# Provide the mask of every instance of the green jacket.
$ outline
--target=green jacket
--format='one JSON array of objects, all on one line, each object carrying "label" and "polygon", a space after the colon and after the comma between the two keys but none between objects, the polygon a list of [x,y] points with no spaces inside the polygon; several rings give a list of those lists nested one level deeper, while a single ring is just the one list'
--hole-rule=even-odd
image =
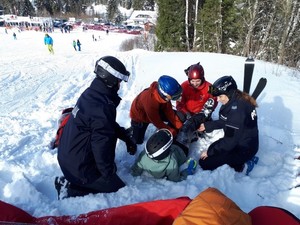
[{"label": "green jacket", "polygon": [[144,171],[147,172],[157,179],[166,177],[170,181],[178,182],[186,179],[187,175],[186,171],[180,172],[180,166],[184,164],[188,160],[182,149],[178,146],[174,144],[170,146],[170,155],[165,158],[161,160],[154,160],[148,157],[145,151],[141,152],[131,169],[131,173],[133,176],[137,176],[141,175]]}]

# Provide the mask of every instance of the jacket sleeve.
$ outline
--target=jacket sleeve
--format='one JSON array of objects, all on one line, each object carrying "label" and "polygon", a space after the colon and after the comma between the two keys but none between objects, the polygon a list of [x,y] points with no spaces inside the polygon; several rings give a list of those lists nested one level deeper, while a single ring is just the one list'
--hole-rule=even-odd
[{"label": "jacket sleeve", "polygon": [[221,120],[217,120],[213,121],[208,121],[204,123],[205,127],[205,131],[209,133],[213,131],[214,130],[219,129],[223,129],[224,127],[225,126],[223,121]]},{"label": "jacket sleeve", "polygon": [[95,115],[92,123],[91,146],[97,168],[103,177],[108,178],[116,172],[116,168],[114,160],[115,154],[115,150],[117,138],[115,127],[115,122],[116,114],[115,105],[109,104],[105,107],[100,108],[97,116]]},{"label": "jacket sleeve", "polygon": [[167,168],[166,169],[166,176],[168,180],[176,182],[179,182],[185,179],[186,179],[186,177],[185,175],[180,173],[180,169],[176,160],[172,157],[170,162]]},{"label": "jacket sleeve", "polygon": [[231,151],[236,147],[241,139],[244,132],[245,123],[247,114],[243,108],[242,109],[236,110],[232,112],[228,116],[227,120],[224,124],[224,137],[213,143],[208,149],[208,156],[214,155],[218,152]]},{"label": "jacket sleeve", "polygon": [[145,153],[143,150],[139,155],[138,159],[136,160],[134,164],[131,168],[131,172],[132,176],[140,176],[143,172],[144,170],[142,164],[140,163],[142,158],[145,154]]},{"label": "jacket sleeve", "polygon": [[[171,123],[178,126],[175,128],[179,129],[182,125],[182,123],[178,117],[172,109],[170,104],[170,106],[169,109],[165,110],[164,107],[168,107],[166,105],[166,103],[161,105],[165,105],[161,107],[160,108],[158,102],[157,104],[155,103],[152,104],[148,103],[150,104],[145,104],[145,111],[149,120],[153,125],[159,129],[165,128],[170,130],[175,136],[177,133],[174,128],[172,128],[165,123],[162,119],[160,113],[164,112],[165,115],[168,115],[169,118],[168,118]],[[174,122],[176,119],[176,124],[174,124]],[[176,118],[177,116],[177,120]]]},{"label": "jacket sleeve", "polygon": [[177,110],[186,114],[188,111],[186,107],[186,100],[184,96],[183,95],[180,101],[176,101],[176,108]]}]

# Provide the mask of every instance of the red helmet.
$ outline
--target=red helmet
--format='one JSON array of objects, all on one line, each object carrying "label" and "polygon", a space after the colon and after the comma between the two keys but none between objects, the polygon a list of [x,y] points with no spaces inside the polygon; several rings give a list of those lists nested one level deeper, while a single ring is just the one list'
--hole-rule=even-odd
[{"label": "red helmet", "polygon": [[198,63],[197,64],[191,65],[188,71],[188,78],[189,80],[194,79],[201,79],[203,82],[204,78],[204,70],[202,66]]}]

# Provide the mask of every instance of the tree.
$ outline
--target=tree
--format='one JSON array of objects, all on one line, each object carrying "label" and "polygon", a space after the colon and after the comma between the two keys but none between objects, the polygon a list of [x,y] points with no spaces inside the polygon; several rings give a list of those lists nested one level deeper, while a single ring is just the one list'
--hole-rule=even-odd
[{"label": "tree", "polygon": [[185,16],[184,3],[180,0],[158,0],[158,16],[156,29],[156,33],[158,40],[156,47],[156,50],[161,51],[165,50],[166,51],[187,51],[186,44],[185,27],[184,14]]},{"label": "tree", "polygon": [[113,21],[119,12],[118,11],[119,0],[110,0],[108,1],[107,10],[107,16],[108,20]]}]

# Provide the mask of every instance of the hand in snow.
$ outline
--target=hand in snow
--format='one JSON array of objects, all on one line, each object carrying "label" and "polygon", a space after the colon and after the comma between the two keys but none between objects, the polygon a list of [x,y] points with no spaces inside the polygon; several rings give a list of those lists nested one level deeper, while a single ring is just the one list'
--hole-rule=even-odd
[{"label": "hand in snow", "polygon": [[207,149],[206,151],[201,152],[200,159],[204,160],[208,157],[207,153]]}]

